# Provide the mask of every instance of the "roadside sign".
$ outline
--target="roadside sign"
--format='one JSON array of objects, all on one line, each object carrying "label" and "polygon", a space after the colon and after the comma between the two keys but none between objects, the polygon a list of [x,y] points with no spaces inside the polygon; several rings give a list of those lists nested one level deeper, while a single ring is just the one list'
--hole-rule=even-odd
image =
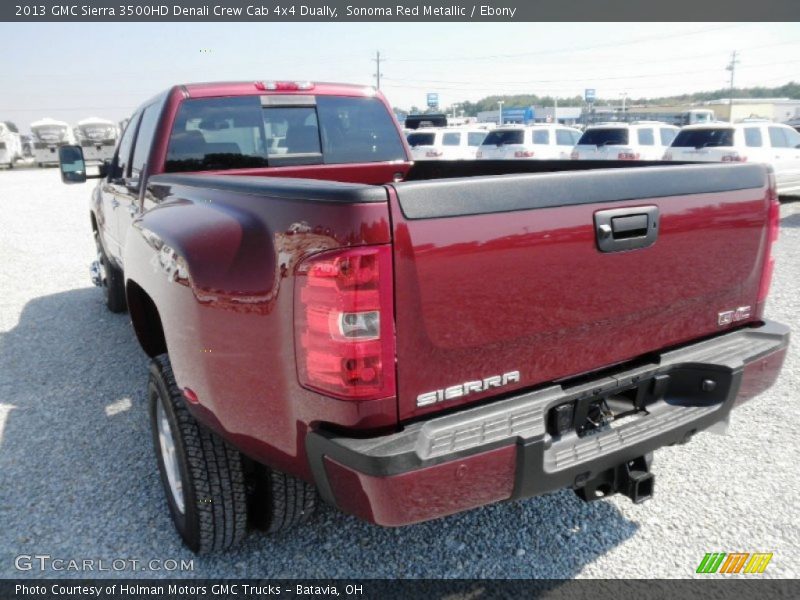
[{"label": "roadside sign", "polygon": [[596,97],[596,89],[592,88],[588,88],[586,89],[585,90],[585,100],[587,103],[591,103],[595,101]]},{"label": "roadside sign", "polygon": [[429,108],[433,108],[438,107],[439,103],[438,93],[428,93],[427,96],[427,105]]}]

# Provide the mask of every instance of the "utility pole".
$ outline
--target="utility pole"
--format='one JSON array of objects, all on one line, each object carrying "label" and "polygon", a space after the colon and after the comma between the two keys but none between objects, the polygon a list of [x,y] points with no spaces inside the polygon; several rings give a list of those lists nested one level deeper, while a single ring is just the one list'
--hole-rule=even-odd
[{"label": "utility pole", "polygon": [[626,113],[626,104],[627,92],[623,92],[621,93],[622,101],[621,111],[622,113],[622,119],[627,122]]},{"label": "utility pole", "polygon": [[557,115],[558,109],[558,98],[554,96],[554,105],[553,122],[554,124],[558,124],[558,119]]},{"label": "utility pole", "polygon": [[498,122],[498,126],[502,126],[503,123],[502,118],[502,109],[504,102],[503,100],[499,100],[497,103],[499,108]]},{"label": "utility pole", "polygon": [[371,60],[376,63],[376,72],[374,75],[376,79],[376,86],[378,90],[380,90],[381,78],[381,58],[380,51],[376,51],[376,58]]},{"label": "utility pole", "polygon": [[734,83],[735,68],[739,61],[737,57],[737,52],[735,49],[732,53],[731,62],[727,65],[726,70],[730,71],[730,87],[729,110],[729,122],[733,124],[733,105]]}]

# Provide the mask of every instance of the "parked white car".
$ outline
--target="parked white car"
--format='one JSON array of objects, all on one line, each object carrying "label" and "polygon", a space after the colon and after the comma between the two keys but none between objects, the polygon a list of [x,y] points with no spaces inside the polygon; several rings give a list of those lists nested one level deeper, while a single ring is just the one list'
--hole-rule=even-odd
[{"label": "parked white car", "polygon": [[679,127],[656,121],[640,121],[631,123],[605,123],[588,126],[577,143],[571,154],[572,159],[585,160],[661,160],[666,149],[680,131]]},{"label": "parked white car", "polygon": [[683,128],[665,153],[664,160],[686,161],[759,162],[771,165],[774,170],[779,194],[790,195],[800,195],[800,134],[793,127],[783,124],[766,121],[745,121],[736,124],[716,123],[688,126]]},{"label": "parked white car", "polygon": [[411,131],[407,136],[407,140],[411,149],[413,160],[470,160],[475,159],[477,150],[487,133],[485,130],[468,128],[425,128]]},{"label": "parked white car", "polygon": [[22,147],[20,135],[15,125],[9,122],[0,122],[0,164],[12,169],[16,161],[22,157]]},{"label": "parked white car", "polygon": [[579,130],[569,127],[552,124],[525,126],[507,126],[499,127],[489,132],[478,150],[477,158],[486,160],[507,159],[568,159],[573,147],[582,134]]},{"label": "parked white car", "polygon": [[85,160],[102,162],[113,158],[119,132],[116,124],[112,121],[96,117],[90,117],[78,122],[75,128],[75,135],[78,142],[82,147]]},{"label": "parked white car", "polygon": [[65,145],[72,145],[76,143],[73,130],[68,123],[48,118],[31,123],[30,127],[34,138],[34,159],[38,166],[58,165],[58,147]]}]

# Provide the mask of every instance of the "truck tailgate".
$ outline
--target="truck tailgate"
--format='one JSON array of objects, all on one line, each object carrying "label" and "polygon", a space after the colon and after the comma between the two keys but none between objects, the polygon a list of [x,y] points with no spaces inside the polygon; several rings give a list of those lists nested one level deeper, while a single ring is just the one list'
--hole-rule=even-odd
[{"label": "truck tailgate", "polygon": [[[399,417],[403,420],[496,396],[518,389],[586,373],[737,326],[754,317],[766,246],[769,194],[766,168],[760,165],[681,165],[395,183],[390,190],[395,259],[396,319]],[[600,251],[597,212],[629,208],[633,219],[614,220],[613,238],[628,239],[651,233],[650,244],[623,244],[606,252]],[[719,325],[719,313],[749,306],[738,321]],[[649,214],[648,231],[634,231],[641,214]]]}]

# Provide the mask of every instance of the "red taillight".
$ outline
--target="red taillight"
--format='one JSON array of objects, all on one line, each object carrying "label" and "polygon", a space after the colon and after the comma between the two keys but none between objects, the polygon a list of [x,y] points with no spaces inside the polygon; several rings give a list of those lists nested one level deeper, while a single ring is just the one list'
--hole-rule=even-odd
[{"label": "red taillight", "polygon": [[618,160],[638,160],[640,156],[640,154],[631,152],[621,152],[619,153],[618,154]]},{"label": "red taillight", "polygon": [[737,153],[730,154],[723,155],[721,159],[722,162],[746,162],[748,157],[742,156]]},{"label": "red taillight", "polygon": [[516,159],[517,158],[533,158],[535,154],[534,151],[515,151],[514,155]]},{"label": "red taillight", "polygon": [[775,262],[774,256],[772,254],[772,247],[774,243],[778,239],[780,224],[780,204],[777,193],[774,171],[770,167],[768,175],[769,187],[768,194],[769,204],[767,230],[767,234],[765,242],[765,258],[762,271],[757,302],[757,316],[762,318],[766,300],[770,289]]},{"label": "red taillight", "polygon": [[369,400],[395,396],[393,301],[392,259],[390,246],[370,246],[322,253],[312,256],[301,263],[296,272],[295,297],[295,348],[299,381],[305,387],[342,399]]}]

